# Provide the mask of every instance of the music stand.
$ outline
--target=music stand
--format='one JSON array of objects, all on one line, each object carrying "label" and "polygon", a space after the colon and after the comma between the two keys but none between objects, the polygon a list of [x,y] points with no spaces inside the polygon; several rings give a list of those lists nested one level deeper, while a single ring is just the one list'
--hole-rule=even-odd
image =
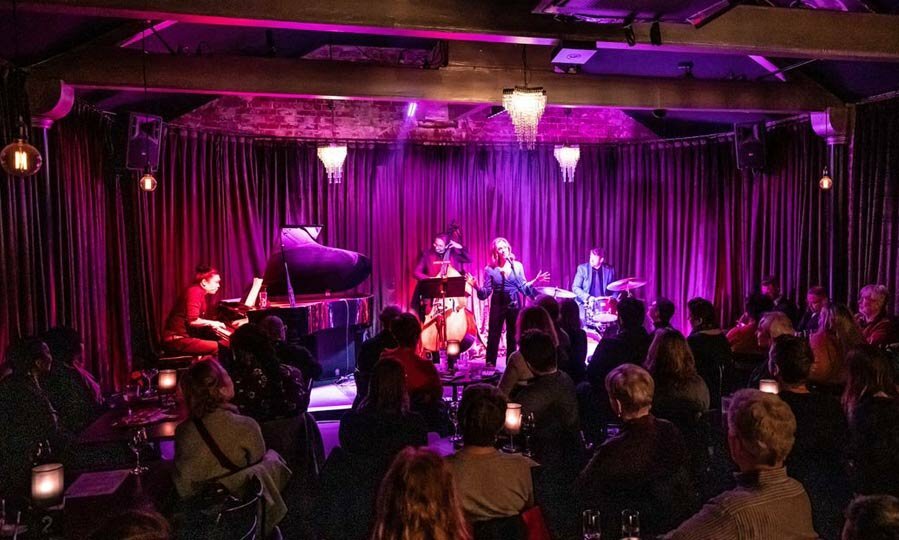
[{"label": "music stand", "polygon": [[436,316],[434,322],[437,326],[439,350],[445,348],[446,342],[445,314],[447,310],[446,305],[446,298],[467,297],[465,277],[460,276],[448,277],[426,278],[419,281],[419,289],[422,305],[427,298],[433,301],[441,300],[442,312]]}]

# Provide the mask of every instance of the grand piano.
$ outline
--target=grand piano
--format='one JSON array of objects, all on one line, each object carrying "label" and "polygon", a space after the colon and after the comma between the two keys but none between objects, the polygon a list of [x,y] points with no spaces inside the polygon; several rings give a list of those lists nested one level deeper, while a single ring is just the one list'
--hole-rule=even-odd
[{"label": "grand piano", "polygon": [[279,316],[287,325],[287,340],[306,347],[313,352],[323,367],[323,378],[337,377],[354,372],[356,352],[362,341],[364,330],[372,324],[373,296],[348,293],[371,275],[371,260],[360,253],[321,245],[318,241],[322,226],[286,226],[281,229],[277,242],[268,259],[263,280],[269,299],[269,306],[264,309],[250,308],[246,314],[248,321],[256,323],[270,315]]}]

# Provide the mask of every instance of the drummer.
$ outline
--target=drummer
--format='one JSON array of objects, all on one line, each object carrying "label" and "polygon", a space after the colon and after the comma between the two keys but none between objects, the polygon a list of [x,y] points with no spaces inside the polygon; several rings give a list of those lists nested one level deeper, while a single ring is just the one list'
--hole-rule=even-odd
[{"label": "drummer", "polygon": [[605,250],[600,247],[593,247],[589,253],[589,262],[578,265],[572,288],[580,305],[589,305],[598,297],[610,296],[614,294],[606,288],[615,280],[615,268],[605,262]]}]

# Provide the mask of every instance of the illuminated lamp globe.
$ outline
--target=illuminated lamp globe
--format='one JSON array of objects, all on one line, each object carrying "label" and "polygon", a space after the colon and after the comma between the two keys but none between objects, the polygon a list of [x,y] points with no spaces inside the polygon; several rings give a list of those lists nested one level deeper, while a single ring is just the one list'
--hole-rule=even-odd
[{"label": "illuminated lamp globe", "polygon": [[139,185],[140,189],[146,192],[153,192],[157,187],[158,183],[155,177],[149,169],[145,169],[144,173],[139,180]]},{"label": "illuminated lamp globe", "polygon": [[829,176],[827,168],[825,168],[822,176],[819,181],[819,186],[821,190],[830,190],[833,186],[833,179]]},{"label": "illuminated lamp globe", "polygon": [[40,169],[42,165],[42,157],[39,151],[25,140],[20,138],[9,144],[0,151],[0,165],[9,175],[13,176],[24,177],[36,174]]}]

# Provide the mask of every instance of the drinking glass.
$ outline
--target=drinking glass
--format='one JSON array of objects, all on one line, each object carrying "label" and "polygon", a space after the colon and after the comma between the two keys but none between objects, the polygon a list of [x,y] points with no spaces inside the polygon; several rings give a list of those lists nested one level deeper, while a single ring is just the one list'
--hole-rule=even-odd
[{"label": "drinking glass", "polygon": [[459,426],[459,420],[458,415],[459,405],[458,401],[453,400],[448,403],[448,410],[449,418],[453,426],[453,433],[449,440],[455,445],[461,441],[458,430]]},{"label": "drinking glass", "polygon": [[127,414],[128,418],[133,418],[133,404],[138,401],[140,394],[140,386],[136,383],[130,383],[126,385],[122,394],[122,398],[127,408]]},{"label": "drinking glass", "polygon": [[640,533],[639,512],[635,510],[626,509],[621,512],[622,532],[621,536],[622,540],[639,540]]},{"label": "drinking glass", "polygon": [[601,523],[599,510],[591,509],[587,509],[582,512],[582,518],[583,540],[601,540]]},{"label": "drinking glass", "polygon": [[131,471],[131,475],[140,475],[148,471],[148,468],[140,465],[140,453],[147,443],[147,433],[145,428],[141,427],[134,432],[134,434],[128,444],[129,447],[135,455],[136,461],[135,467]]},{"label": "drinking glass", "polygon": [[523,455],[527,457],[534,457],[532,440],[536,429],[536,421],[533,411],[523,416],[522,423],[522,431],[525,437],[525,448]]}]

